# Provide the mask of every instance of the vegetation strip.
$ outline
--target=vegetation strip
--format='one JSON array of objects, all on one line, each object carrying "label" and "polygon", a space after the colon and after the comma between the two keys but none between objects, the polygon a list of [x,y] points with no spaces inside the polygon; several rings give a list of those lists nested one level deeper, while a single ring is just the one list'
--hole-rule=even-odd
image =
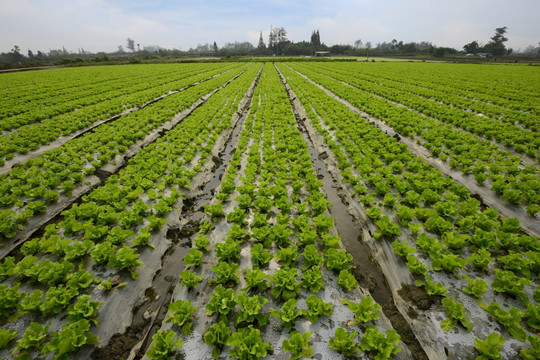
[{"label": "vegetation strip", "polygon": [[[187,187],[209,158],[219,133],[230,127],[230,117],[223,116],[232,112],[251,83],[258,69],[252,68],[234,81],[215,97],[211,98],[209,105],[200,108],[160,139],[139,152],[120,173],[109,177],[106,183],[84,198],[82,203],[63,213],[63,220],[59,223],[48,227],[43,238],[35,238],[25,243],[21,251],[25,257],[19,262],[12,258],[4,258],[3,268],[14,287],[7,287],[13,294],[20,281],[21,290],[31,288],[32,282],[24,279],[36,277],[45,290],[50,286],[45,296],[48,304],[24,314],[11,307],[3,308],[2,316],[10,317],[14,311],[25,319],[52,319],[51,331],[63,329],[48,336],[43,340],[53,339],[44,347],[43,354],[54,351],[58,357],[63,351],[72,352],[86,343],[78,342],[75,347],[63,350],[55,348],[57,339],[74,326],[80,327],[91,345],[98,339],[88,332],[90,325],[98,325],[98,311],[92,312],[91,318],[74,323],[70,318],[67,323],[60,318],[69,304],[80,292],[83,299],[108,299],[102,310],[106,312],[113,308],[116,315],[122,314],[122,306],[137,299],[132,296],[125,297],[116,290],[109,297],[105,293],[125,284],[110,276],[119,272],[120,278],[130,274],[134,281],[139,277],[136,268],[144,265],[143,261],[148,259],[150,263],[161,258],[148,249],[155,247],[164,252],[167,248],[167,241],[159,242],[154,245],[149,241],[160,239],[151,235],[160,229],[166,220],[164,218],[182,195],[180,189]],[[45,265],[68,267],[62,272],[43,278],[39,274],[46,269]],[[52,295],[67,291],[62,304],[53,302]],[[31,353],[34,345],[29,348],[17,348],[14,353]],[[73,274],[66,261],[81,266]],[[153,279],[151,268],[140,277]],[[118,294],[116,307],[109,301]],[[109,277],[108,282],[95,277],[99,275]],[[136,289],[136,285],[128,280],[129,288]],[[120,325],[108,321],[105,327]],[[101,290],[92,284],[101,281]],[[9,264],[15,265],[14,273],[10,271]],[[100,264],[106,264],[114,270],[108,270]],[[60,261],[59,265],[43,258]],[[62,285],[66,276],[70,283]],[[22,269],[30,271],[22,275]],[[18,296],[26,297],[24,292]],[[78,283],[84,279],[84,285]]]},{"label": "vegetation strip", "polygon": [[[84,184],[85,178],[100,169],[110,169],[109,173],[114,172],[125,161],[124,156],[133,156],[141,147],[157,138],[160,131],[180,121],[203,101],[216,91],[216,87],[226,84],[246,67],[244,66],[233,72],[203,83],[135,113],[99,128],[83,137],[76,139],[41,157],[31,160],[14,169],[8,174],[0,175],[5,180],[2,190],[3,195],[0,199],[11,206],[6,209],[0,209],[3,217],[0,221],[0,235],[2,239],[17,238],[19,231],[22,239],[27,236],[24,225],[27,220],[38,216],[47,209],[49,203],[54,204],[63,195],[70,197],[71,192],[77,187]],[[171,105],[187,110],[175,119],[170,119],[177,114]],[[53,168],[63,175],[50,176]],[[48,217],[42,216],[42,224],[48,221]],[[42,177],[46,179],[45,185],[41,181]],[[112,162],[112,168],[107,165]],[[29,197],[31,201],[25,204]]]},{"label": "vegetation strip", "polygon": [[[65,135],[61,136],[57,139],[34,150],[29,151],[25,154],[19,154],[8,160],[4,160],[4,164],[0,168],[0,175],[9,172],[11,168],[36,157],[43,155],[44,152],[53,150],[58,147],[72,140],[80,137],[93,130],[103,124],[117,120],[121,117],[142,109],[168,96],[178,93],[203,82],[215,78],[223,73],[218,73],[206,78],[184,86],[178,89],[172,90],[165,94],[162,94],[152,99],[141,105],[136,105],[133,107],[125,110],[120,113],[105,119],[95,122],[83,129],[76,131],[69,136]],[[233,69],[229,69],[223,72],[224,73],[231,71]]]},{"label": "vegetation strip", "polygon": [[[486,309],[489,303],[510,304],[510,310],[516,308],[523,317],[515,321],[528,318],[527,325],[520,325],[503,332],[505,345],[499,350],[511,358],[527,347],[525,343],[537,328],[537,281],[530,280],[538,252],[538,238],[523,235],[517,219],[501,217],[494,208],[480,208],[480,202],[471,197],[465,187],[456,184],[410,153],[405,146],[359,117],[325,92],[284,65],[278,65],[301,102],[309,105],[306,109],[317,130],[336,157],[343,181],[349,183],[356,193],[357,201],[362,204],[366,215],[378,226],[372,237],[379,239],[376,246],[386,249],[389,244],[402,259],[416,279],[415,284],[426,289],[433,299],[424,303],[418,302],[414,308],[418,316],[410,318],[417,337],[430,357],[454,351],[464,356],[472,356],[476,350],[467,332],[480,339],[485,338],[492,329]],[[438,324],[432,320],[437,312],[447,318]],[[509,263],[510,258],[517,259],[523,272]],[[512,290],[508,281],[515,281],[518,285]],[[469,299],[476,296],[482,300],[479,304]],[[430,313],[426,318],[422,315],[428,308]],[[492,290],[482,285],[493,284]],[[477,287],[475,296],[472,287]],[[437,305],[440,298],[443,306]],[[402,289],[405,296],[408,289]]]},{"label": "vegetation strip", "polygon": [[[486,141],[481,141],[477,136],[461,131],[454,131],[451,125],[434,121],[403,108],[388,105],[387,101],[379,99],[359,90],[352,89],[336,81],[331,80],[315,72],[302,68],[303,73],[308,74],[311,79],[327,88],[338,96],[349,100],[357,107],[373,116],[382,120],[392,127],[401,135],[412,137],[429,150],[433,156],[437,157],[467,175],[471,173],[478,184],[493,189],[502,199],[514,204],[522,206],[533,216],[540,211],[540,198],[537,191],[540,187],[539,168],[529,165],[521,166],[521,158],[511,153],[503,151]],[[529,141],[528,145],[538,148],[537,141]],[[291,64],[295,68],[299,67]]]},{"label": "vegetation strip", "polygon": [[[332,204],[330,212],[335,220],[338,233],[343,241],[347,250],[353,255],[353,263],[355,267],[354,274],[358,276],[360,285],[368,288],[374,299],[382,308],[383,312],[387,316],[398,333],[404,340],[415,359],[427,359],[428,357],[409,326],[396,306],[386,278],[387,271],[382,271],[378,264],[373,262],[374,257],[371,253],[371,249],[364,243],[364,234],[356,228],[358,223],[365,226],[365,219],[359,219],[349,214],[347,207],[343,202],[342,197],[348,196],[341,191],[338,196],[338,189],[342,188],[339,183],[336,184],[326,165],[321,158],[327,161],[330,160],[326,151],[320,152],[314,144],[316,135],[311,127],[312,131],[307,130],[309,125],[305,123],[310,120],[302,115],[306,114],[305,110],[285,80],[282,74],[278,71],[282,82],[288,93],[298,126],[302,131],[305,142],[309,145],[311,158],[323,183],[323,189]],[[344,201],[354,201],[351,196]],[[334,161],[331,166],[337,166]]]},{"label": "vegetation strip", "polygon": [[430,151],[411,138],[397,133],[396,130],[383,121],[376,118],[364,112],[357,108],[345,99],[338,96],[323,86],[315,82],[308,77],[299,73],[303,77],[332,97],[346,106],[347,108],[373,123],[387,134],[397,138],[399,142],[407,145],[408,149],[414,153],[435,168],[450,176],[454,181],[467,187],[473,193],[480,197],[483,203],[500,211],[507,217],[514,217],[518,219],[524,231],[533,236],[540,237],[540,222],[537,217],[532,217],[521,208],[510,204],[500,199],[496,193],[490,189],[479,185],[461,172],[454,169],[446,163],[432,156]]}]

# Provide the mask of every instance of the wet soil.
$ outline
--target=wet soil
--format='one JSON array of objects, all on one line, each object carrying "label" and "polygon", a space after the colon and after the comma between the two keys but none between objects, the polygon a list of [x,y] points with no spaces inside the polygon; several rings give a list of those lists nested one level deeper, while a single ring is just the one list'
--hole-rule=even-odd
[{"label": "wet soil", "polygon": [[[140,306],[134,308],[132,324],[123,334],[115,334],[106,346],[95,350],[91,355],[92,359],[108,360],[125,359],[141,359],[148,350],[152,341],[151,337],[161,326],[166,316],[173,292],[179,281],[178,274],[183,270],[185,266],[182,260],[191,246],[191,239],[199,230],[199,225],[204,216],[203,208],[212,200],[215,190],[221,183],[221,179],[235,151],[245,119],[250,107],[246,106],[241,113],[237,113],[238,119],[226,140],[224,149],[216,156],[212,157],[211,161],[214,165],[207,171],[213,175],[208,181],[192,191],[182,202],[182,211],[178,223],[170,227],[166,232],[167,239],[171,240],[172,246],[163,254],[161,269],[156,273],[151,286],[145,291],[146,301]],[[251,87],[254,88],[259,78],[258,76]],[[248,97],[252,97],[252,92]]]},{"label": "wet soil", "polygon": [[297,102],[292,101],[296,98],[280,72],[280,77],[288,93],[299,130],[301,131],[304,140],[308,145],[310,155],[320,181],[323,182],[322,190],[332,205],[330,212],[339,236],[344,244],[347,250],[353,257],[353,264],[355,268],[352,273],[358,281],[361,287],[367,288],[375,301],[383,307],[383,312],[402,339],[415,359],[429,359],[413,332],[409,324],[394,304],[392,293],[384,274],[373,257],[369,248],[363,241],[363,233],[357,220],[347,211],[347,198],[345,194],[341,193],[339,185],[329,172],[325,164],[321,160],[328,159],[329,155],[325,151],[319,152],[315,147],[309,134],[299,113],[305,111],[299,111]]}]

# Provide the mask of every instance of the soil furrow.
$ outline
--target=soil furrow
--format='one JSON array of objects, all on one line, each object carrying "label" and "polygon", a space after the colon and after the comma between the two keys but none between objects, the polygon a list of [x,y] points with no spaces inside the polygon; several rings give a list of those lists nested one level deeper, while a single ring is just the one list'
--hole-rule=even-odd
[{"label": "soil furrow", "polygon": [[[379,266],[379,259],[364,241],[364,237],[370,237],[368,228],[369,222],[364,216],[360,217],[351,215],[348,209],[354,200],[342,191],[343,185],[339,183],[335,164],[329,164],[332,160],[329,154],[330,150],[323,150],[323,145],[319,140],[319,147],[315,146],[314,139],[316,135],[313,128],[310,132],[306,125],[308,121],[305,110],[279,70],[280,77],[289,97],[298,126],[305,141],[308,145],[311,158],[317,171],[319,178],[323,183],[322,189],[328,199],[332,204],[330,211],[339,235],[346,247],[347,251],[353,255],[353,263],[355,267],[354,274],[361,286],[368,289],[374,300],[382,306],[384,313],[409,349],[415,359],[428,359],[427,355],[417,339],[410,326],[394,303],[394,297],[386,277],[387,271],[383,271]],[[332,175],[330,168],[334,170]]]},{"label": "soil furrow", "polygon": [[477,184],[472,176],[464,175],[461,171],[453,169],[446,163],[439,159],[432,157],[431,152],[427,149],[419,144],[413,139],[396,133],[394,129],[381,120],[375,118],[353,106],[350,102],[336,95],[329,90],[310,79],[306,76],[292,69],[290,69],[300,76],[327,93],[327,94],[367,120],[374,126],[378,127],[387,134],[396,138],[398,141],[407,145],[409,150],[438,170],[444,173],[451,178],[457,183],[465,186],[487,206],[497,209],[505,218],[514,217],[518,219],[523,230],[529,235],[540,237],[540,220],[536,217],[532,217],[520,206],[510,204],[503,200],[493,191]]},{"label": "soil furrow", "polygon": [[175,224],[165,231],[166,242],[170,244],[159,260],[160,264],[151,282],[151,286],[144,291],[146,299],[144,303],[134,307],[132,312],[131,323],[123,332],[113,335],[105,346],[97,349],[91,354],[85,354],[85,358],[100,359],[138,359],[142,357],[151,343],[151,335],[160,327],[165,317],[172,294],[179,280],[178,275],[184,268],[183,258],[191,246],[190,237],[198,231],[199,224],[204,215],[203,206],[209,203],[213,198],[213,193],[218,186],[231,158],[234,154],[242,128],[250,110],[251,99],[262,72],[262,68],[239,104],[238,110],[233,116],[231,129],[223,135],[213,151],[213,155],[205,164],[204,171],[195,176],[192,183],[192,189],[183,200],[179,200],[181,211],[175,211],[168,216],[169,224]]}]

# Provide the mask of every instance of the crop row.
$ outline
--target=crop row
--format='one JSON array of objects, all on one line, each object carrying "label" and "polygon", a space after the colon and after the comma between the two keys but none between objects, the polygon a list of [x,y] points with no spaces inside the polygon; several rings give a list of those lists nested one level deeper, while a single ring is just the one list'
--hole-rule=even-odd
[{"label": "crop row", "polygon": [[[9,100],[2,108],[4,114],[0,118],[0,126],[3,131],[14,129],[23,125],[36,122],[69,112],[79,111],[84,107],[124,95],[148,89],[150,80],[157,86],[198,73],[204,72],[204,69],[176,67],[168,70],[155,68],[145,72],[140,68],[138,76],[134,78],[133,69],[129,68],[113,73],[109,71],[97,71],[86,79],[81,79],[79,72],[68,72],[60,70],[54,71],[58,77],[64,79],[62,83],[52,84],[44,89],[36,85],[30,89],[25,87],[15,91],[8,91]],[[11,78],[1,78],[7,82],[15,79]],[[4,91],[8,90],[5,86]]]},{"label": "crop row", "polygon": [[[151,236],[166,222],[164,218],[182,196],[182,189],[188,188],[192,178],[208,159],[220,134],[231,126],[231,117],[258,70],[257,66],[252,66],[229,85],[218,92],[177,126],[138,153],[119,174],[110,176],[105,184],[84,197],[81,203],[62,213],[61,221],[47,226],[43,235],[27,241],[21,248],[21,256],[5,258],[0,266],[0,312],[2,348],[7,346],[10,352],[18,356],[54,353],[54,359],[64,358],[86,344],[96,344],[99,339],[89,331],[92,326],[98,326],[98,308],[108,306],[94,299],[106,299],[105,292],[127,284],[114,282],[112,277],[107,280],[97,278],[94,274],[108,267],[119,273],[128,272],[134,280],[138,278],[137,268],[144,265],[138,258],[144,249],[152,248]],[[180,111],[181,107],[171,110],[173,114]],[[17,346],[10,342],[17,337]]]},{"label": "crop row", "polygon": [[316,71],[368,92],[400,104],[443,122],[448,123],[472,133],[494,140],[504,145],[513,147],[517,152],[526,153],[533,158],[539,157],[540,139],[537,135],[540,128],[540,117],[529,114],[520,113],[522,121],[529,123],[530,129],[514,124],[516,120],[512,119],[498,118],[502,114],[497,114],[495,118],[489,117],[480,112],[473,112],[471,108],[476,102],[437,90],[427,89],[384,78],[369,78],[358,72],[358,68],[340,65],[332,67],[331,72],[328,67],[320,66],[316,67]]},{"label": "crop row", "polygon": [[[57,139],[61,136],[65,136],[86,128],[97,121],[117,115],[134,106],[140,106],[157,97],[166,94],[170,91],[177,90],[236,67],[238,65],[226,65],[228,66],[210,67],[205,72],[201,73],[195,68],[188,72],[187,76],[181,75],[172,82],[166,76],[156,83],[149,81],[135,84],[131,91],[132,81],[127,79],[122,90],[108,92],[105,97],[97,102],[76,111],[72,111],[50,118],[38,119],[36,123],[31,123],[21,127],[12,132],[0,135],[0,164],[3,164],[4,159],[9,160],[17,154],[25,154]],[[21,116],[27,117],[27,114]],[[103,86],[107,86],[106,82]]]},{"label": "crop row", "polygon": [[[390,80],[408,85],[414,85],[420,88],[440,91],[452,97],[457,96],[463,99],[475,101],[470,105],[485,114],[500,114],[512,123],[512,118],[519,122],[523,120],[525,124],[538,124],[538,115],[540,115],[540,107],[537,99],[538,75],[535,69],[531,67],[497,66],[487,66],[444,64],[376,64],[376,66],[363,67],[361,72],[372,79]],[[527,118],[522,115],[529,115]]]},{"label": "crop row", "polygon": [[[351,273],[351,256],[343,249],[327,211],[330,204],[320,189],[322,184],[318,179],[306,144],[297,128],[286,93],[273,67],[266,65],[253,100],[250,115],[247,119],[236,150],[213,202],[205,207],[207,219],[192,240],[193,246],[184,260],[187,269],[181,273],[182,288],[176,292],[161,330],[153,336],[154,343],[146,355],[151,359],[161,359],[172,354],[174,349],[183,345],[192,357],[232,357],[240,359],[256,359],[292,351],[292,358],[311,357],[316,352],[335,359],[335,350],[347,356],[362,351],[378,354],[378,358],[385,359],[399,351],[400,338],[393,329],[381,334],[380,329],[389,329],[379,319],[380,306],[369,296],[360,296],[356,279]],[[328,324],[345,322],[350,320],[346,330],[340,327],[325,329]],[[200,336],[209,346],[201,349]],[[176,333],[184,334],[175,340]]]},{"label": "crop row", "polygon": [[[526,354],[526,338],[537,347],[535,333],[540,329],[539,286],[536,280],[540,269],[540,250],[538,238],[523,235],[518,220],[502,218],[495,209],[482,207],[464,186],[458,185],[407,150],[406,146],[376,128],[289,68],[280,64],[279,68],[304,106],[314,126],[334,154],[344,182],[354,188],[356,199],[365,209],[365,213],[378,227],[373,236],[381,241],[392,241],[392,246],[418,280],[416,285],[425,287],[430,295],[439,296],[447,317],[439,324],[444,331],[472,331],[478,342],[487,337],[484,326],[475,327],[469,317],[470,312],[480,312],[483,324],[494,322],[502,327],[491,336],[497,344],[490,351],[499,349],[501,333],[510,342],[515,341]],[[479,305],[470,302],[470,297],[479,299],[483,312],[478,309]],[[468,347],[473,345],[470,337]],[[498,328],[488,325],[488,329]]]},{"label": "crop row", "polygon": [[[521,157],[502,150],[488,141],[482,140],[476,135],[453,129],[451,125],[442,123],[420,115],[408,109],[391,104],[364,91],[345,85],[339,81],[331,79],[325,76],[302,67],[301,71],[311,79],[348,101],[361,110],[387,123],[398,133],[415,139],[435,156],[448,163],[453,168],[457,168],[465,174],[473,174],[477,183],[486,186],[500,195],[502,199],[514,204],[524,204],[531,216],[540,211],[540,180],[538,176],[539,168],[529,165],[521,167]],[[299,69],[298,65],[288,64],[294,69]]]},{"label": "crop row", "polygon": [[221,86],[249,66],[243,65],[234,70],[168,97],[141,110],[122,117],[112,122],[103,124],[92,131],[36,158],[26,161],[5,174],[0,175],[0,206],[0,239],[5,240],[13,237],[24,228],[28,220],[46,211],[48,205],[57,202],[61,196],[70,196],[73,190],[84,183],[85,178],[104,165],[115,161],[116,156],[125,154],[133,144],[144,139],[152,131],[171,119],[178,113],[188,108],[202,96]]}]

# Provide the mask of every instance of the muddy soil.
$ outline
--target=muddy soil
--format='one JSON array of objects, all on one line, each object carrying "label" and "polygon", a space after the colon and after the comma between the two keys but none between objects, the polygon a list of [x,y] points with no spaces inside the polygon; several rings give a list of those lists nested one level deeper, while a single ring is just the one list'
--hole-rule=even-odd
[{"label": "muddy soil", "polygon": [[390,321],[393,327],[399,334],[411,353],[414,359],[429,359],[416,337],[409,324],[402,315],[394,303],[392,291],[389,286],[385,274],[381,269],[371,250],[364,241],[365,234],[361,229],[367,222],[364,218],[360,223],[348,210],[348,205],[354,201],[343,192],[338,180],[330,174],[326,164],[322,160],[329,162],[331,157],[328,150],[322,150],[321,146],[317,149],[312,138],[313,131],[309,132],[305,124],[310,122],[303,106],[298,100],[280,72],[280,77],[288,93],[298,126],[304,139],[308,145],[311,157],[323,186],[322,188],[327,198],[332,204],[330,211],[339,235],[345,245],[346,250],[353,255],[353,263],[355,267],[353,273],[362,287],[367,288],[374,300],[383,307],[384,314]]},{"label": "muddy soil", "polygon": [[[151,342],[151,334],[160,328],[166,315],[168,306],[175,288],[179,281],[178,275],[184,268],[183,258],[191,246],[191,238],[199,229],[199,224],[204,215],[200,209],[212,199],[215,189],[221,182],[221,178],[236,146],[243,123],[249,111],[249,102],[253,94],[253,90],[259,78],[260,72],[241,102],[238,111],[233,115],[232,128],[223,134],[217,141],[211,156],[204,165],[204,170],[195,176],[191,186],[192,190],[187,193],[185,199],[178,202],[173,212],[167,219],[168,228],[162,229],[160,241],[168,244],[158,261],[155,274],[145,286],[151,285],[144,290],[145,295],[142,300],[132,305],[132,312],[130,316],[126,313],[123,318],[131,318],[131,323],[113,335],[108,337],[106,341],[100,336],[102,347],[95,349],[90,355],[87,351],[83,358],[112,360],[119,359],[136,359],[144,355]],[[154,259],[159,256],[160,252],[153,254]]]}]

